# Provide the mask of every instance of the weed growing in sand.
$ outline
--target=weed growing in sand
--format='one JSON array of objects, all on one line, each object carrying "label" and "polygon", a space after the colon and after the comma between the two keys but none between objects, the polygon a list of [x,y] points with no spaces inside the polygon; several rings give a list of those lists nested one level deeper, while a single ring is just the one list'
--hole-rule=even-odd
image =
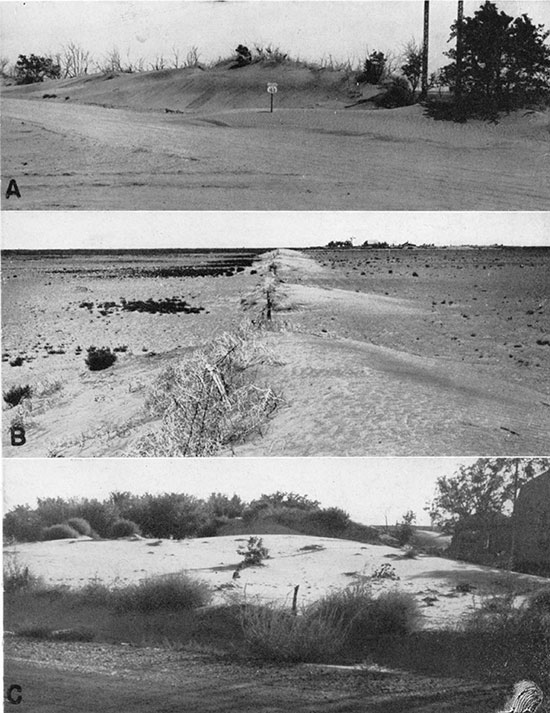
[{"label": "weed growing in sand", "polygon": [[117,358],[116,354],[113,353],[109,347],[100,347],[90,346],[87,350],[87,355],[85,359],[85,362],[90,371],[97,371],[106,369],[116,362]]},{"label": "weed growing in sand", "polygon": [[385,579],[396,580],[400,579],[396,572],[394,567],[388,563],[384,563],[375,569],[371,575],[370,574],[371,579],[378,580]]},{"label": "weed growing in sand", "polygon": [[269,551],[263,544],[262,538],[253,536],[248,539],[247,544],[239,547],[237,551],[239,555],[243,556],[244,560],[240,567],[248,567],[261,565],[263,560],[269,558]]},{"label": "weed growing in sand", "polygon": [[254,432],[258,432],[281,403],[281,399],[270,387],[256,383],[256,367],[269,361],[269,355],[249,326],[243,326],[235,333],[224,335],[186,360],[163,371],[153,386],[146,400],[145,408],[151,416],[162,419],[161,428],[139,439],[130,455],[142,457],[207,456],[215,453],[222,448],[241,441]]},{"label": "weed growing in sand", "polygon": [[19,405],[24,399],[29,399],[32,395],[33,391],[30,385],[20,386],[13,386],[5,392],[3,392],[3,397],[4,401],[12,407]]}]

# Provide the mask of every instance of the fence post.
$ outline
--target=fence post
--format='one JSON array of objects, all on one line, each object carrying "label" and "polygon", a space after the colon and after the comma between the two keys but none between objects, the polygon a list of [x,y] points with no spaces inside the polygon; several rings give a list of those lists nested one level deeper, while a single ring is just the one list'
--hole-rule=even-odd
[{"label": "fence post", "polygon": [[297,615],[297,599],[299,587],[299,584],[294,587],[293,599],[292,604],[292,611],[293,615]]}]

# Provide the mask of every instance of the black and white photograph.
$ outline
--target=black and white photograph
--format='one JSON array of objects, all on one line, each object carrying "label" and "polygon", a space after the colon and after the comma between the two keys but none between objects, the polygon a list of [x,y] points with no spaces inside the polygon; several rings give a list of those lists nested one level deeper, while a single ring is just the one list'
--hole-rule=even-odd
[{"label": "black and white photograph", "polygon": [[0,226],[3,550],[3,707],[39,713],[550,713],[550,0],[0,0]]},{"label": "black and white photograph", "polygon": [[550,2],[546,0],[464,0],[269,1],[52,2],[0,2],[2,33],[2,208],[14,210],[548,210],[550,190],[548,171]]},{"label": "black and white photograph", "polygon": [[[344,214],[305,213],[277,214],[148,214],[98,214],[40,217],[42,249],[4,250],[2,257],[4,457],[390,456],[511,455],[536,455],[550,452],[550,255],[548,214]],[[36,220],[10,213],[10,245],[37,245]],[[58,249],[71,242],[82,249]]]},{"label": "black and white photograph", "polygon": [[23,694],[26,711],[230,711],[417,712],[538,711],[550,683],[548,661],[550,458],[348,459],[193,460],[183,469],[173,461],[10,461],[4,499],[5,671],[14,701]]}]

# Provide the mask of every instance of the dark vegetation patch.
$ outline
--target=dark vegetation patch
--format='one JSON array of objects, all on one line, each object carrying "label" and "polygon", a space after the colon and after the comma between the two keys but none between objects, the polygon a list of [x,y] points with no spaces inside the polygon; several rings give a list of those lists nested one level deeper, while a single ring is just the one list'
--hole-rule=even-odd
[{"label": "dark vegetation patch", "polygon": [[198,314],[206,309],[203,307],[195,307],[186,302],[183,298],[174,296],[156,300],[150,298],[146,300],[127,300],[122,298],[120,304],[113,301],[98,302],[97,305],[89,301],[84,301],[79,304],[80,308],[86,309],[91,312],[96,308],[100,316],[106,316],[123,311],[156,314],[175,314],[179,313],[192,314]]},{"label": "dark vegetation patch", "polygon": [[90,346],[87,350],[87,355],[85,359],[85,362],[90,371],[97,371],[106,369],[116,362],[117,358],[116,354],[113,353],[109,347],[100,347]]},{"label": "dark vegetation patch", "polygon": [[13,386],[3,393],[3,398],[6,403],[13,407],[14,407],[21,403],[25,399],[29,399],[32,395],[32,389],[30,385],[25,385],[23,386],[19,385],[17,386]]}]

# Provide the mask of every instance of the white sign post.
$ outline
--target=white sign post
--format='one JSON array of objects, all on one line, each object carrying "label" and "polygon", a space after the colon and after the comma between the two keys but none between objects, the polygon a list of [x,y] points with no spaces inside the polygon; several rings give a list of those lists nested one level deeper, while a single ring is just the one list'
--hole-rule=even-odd
[{"label": "white sign post", "polygon": [[267,86],[267,91],[270,95],[270,112],[273,113],[274,94],[278,93],[277,92],[277,87],[278,87],[277,83],[268,83]]}]

